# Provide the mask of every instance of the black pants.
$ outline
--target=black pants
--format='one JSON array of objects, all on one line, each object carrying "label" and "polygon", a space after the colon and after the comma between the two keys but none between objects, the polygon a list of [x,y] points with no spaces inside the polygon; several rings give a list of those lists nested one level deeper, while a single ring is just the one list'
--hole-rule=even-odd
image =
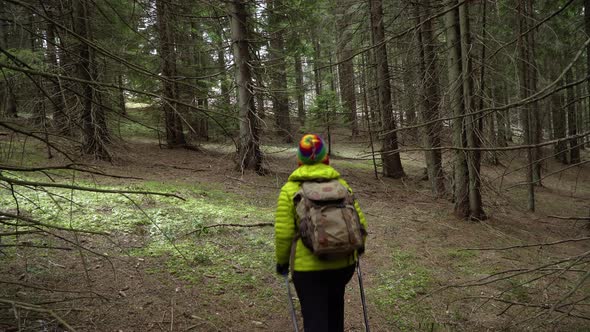
[{"label": "black pants", "polygon": [[300,302],[304,323],[304,332],[344,332],[344,302],[345,286],[351,279],[354,272],[355,266],[353,265],[342,269],[304,272],[294,271],[292,279]]}]

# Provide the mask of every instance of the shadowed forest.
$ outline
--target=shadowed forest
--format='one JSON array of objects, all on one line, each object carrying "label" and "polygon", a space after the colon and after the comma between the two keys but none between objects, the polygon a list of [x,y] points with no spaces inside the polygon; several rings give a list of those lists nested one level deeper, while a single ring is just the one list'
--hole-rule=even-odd
[{"label": "shadowed forest", "polygon": [[[330,162],[351,186],[368,222],[367,246],[361,262],[370,328],[374,331],[584,331],[590,330],[590,7],[590,0],[199,0],[0,0],[0,331],[294,331],[285,281],[275,273],[274,215],[278,192],[297,165],[297,144],[303,133],[318,133],[328,143]],[[345,300],[345,331],[366,331],[357,276],[348,285]],[[295,300],[300,327],[302,316]]]}]

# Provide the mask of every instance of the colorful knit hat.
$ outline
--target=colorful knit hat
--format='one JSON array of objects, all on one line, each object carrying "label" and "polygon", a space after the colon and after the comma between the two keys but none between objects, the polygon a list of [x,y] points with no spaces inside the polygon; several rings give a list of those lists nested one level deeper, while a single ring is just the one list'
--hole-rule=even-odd
[{"label": "colorful knit hat", "polygon": [[299,164],[312,165],[321,162],[325,164],[329,164],[329,159],[326,147],[322,138],[315,134],[305,134],[301,139],[299,143],[299,147],[297,153]]}]

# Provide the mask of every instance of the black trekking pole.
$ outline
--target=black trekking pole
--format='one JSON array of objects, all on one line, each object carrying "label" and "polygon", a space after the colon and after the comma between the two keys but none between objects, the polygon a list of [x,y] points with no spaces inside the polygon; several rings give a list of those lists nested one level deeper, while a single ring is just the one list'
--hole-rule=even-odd
[{"label": "black trekking pole", "polygon": [[287,289],[288,298],[290,305],[292,321],[293,321],[294,329],[295,332],[299,332],[299,331],[296,314],[295,312],[295,308],[292,297],[291,292],[288,274],[285,274],[284,276]]},{"label": "black trekking pole", "polygon": [[361,271],[360,264],[360,256],[357,260],[356,269],[357,267],[357,273],[360,291],[361,299],[363,310],[365,329],[366,332],[370,332],[370,330],[368,320],[368,316],[366,308],[366,303],[364,290]]}]

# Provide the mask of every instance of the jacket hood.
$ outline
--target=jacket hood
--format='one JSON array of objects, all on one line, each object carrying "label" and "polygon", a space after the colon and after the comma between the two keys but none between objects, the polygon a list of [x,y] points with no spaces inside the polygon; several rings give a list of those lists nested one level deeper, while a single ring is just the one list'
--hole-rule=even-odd
[{"label": "jacket hood", "polygon": [[330,166],[322,163],[310,165],[303,165],[296,169],[289,177],[288,181],[307,181],[315,179],[336,179],[340,177],[340,173]]}]

